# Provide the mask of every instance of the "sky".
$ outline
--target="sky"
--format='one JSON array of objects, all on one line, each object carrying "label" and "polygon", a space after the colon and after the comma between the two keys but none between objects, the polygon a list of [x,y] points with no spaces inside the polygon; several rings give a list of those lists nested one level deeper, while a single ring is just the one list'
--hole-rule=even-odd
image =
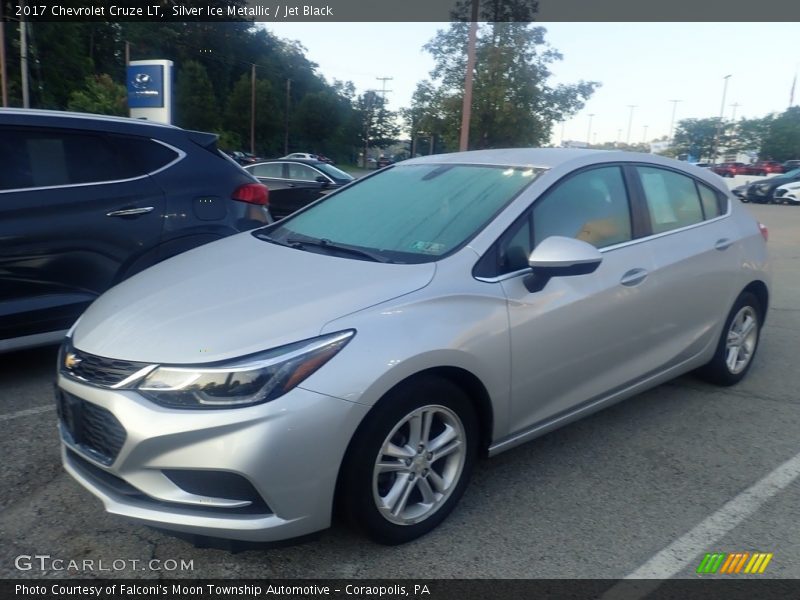
[{"label": "sky", "polygon": [[[546,39],[564,58],[551,66],[553,84],[590,80],[602,83],[580,112],[565,122],[554,126],[551,144],[566,140],[598,142],[640,142],[669,135],[674,107],[675,123],[685,118],[719,117],[725,93],[724,119],[752,118],[787,109],[792,83],[800,63],[800,25],[796,23],[538,23],[547,30]],[[422,48],[447,23],[317,23],[279,22],[266,27],[280,37],[298,40],[308,49],[307,58],[319,65],[318,72],[329,81],[336,79],[354,82],[359,93],[369,89],[380,90],[385,86],[389,107],[394,110],[408,106],[417,83],[428,77],[434,61]],[[800,104],[800,84],[796,90],[794,104]],[[392,77],[384,85],[381,77]]]}]

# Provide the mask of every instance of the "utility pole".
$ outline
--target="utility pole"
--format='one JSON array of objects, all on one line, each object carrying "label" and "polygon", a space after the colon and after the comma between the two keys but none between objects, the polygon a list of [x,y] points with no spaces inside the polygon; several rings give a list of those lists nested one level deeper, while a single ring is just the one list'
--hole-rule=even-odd
[{"label": "utility pole", "polygon": [[643,137],[642,142],[643,144],[646,143],[647,131],[649,126],[648,125],[644,125],[643,128]]},{"label": "utility pole", "polygon": [[[20,32],[20,55],[21,81],[23,104],[23,108],[30,108],[28,71],[28,55],[27,32],[27,24],[23,16],[20,21],[19,34]],[[21,0],[21,5],[24,15],[25,1]]]},{"label": "utility pole", "polygon": [[391,92],[394,90],[387,90],[386,87],[386,82],[389,81],[393,80],[393,77],[376,77],[376,79],[382,82],[382,88],[380,92],[385,103],[386,98],[386,94],[387,92]]},{"label": "utility pole", "polygon": [[286,79],[286,84],[285,117],[284,147],[284,155],[288,155],[289,141],[290,103],[291,79]]},{"label": "utility pole", "polygon": [[468,51],[467,64],[465,78],[465,85],[464,96],[462,106],[462,117],[460,138],[459,151],[467,151],[469,144],[469,133],[471,117],[472,92],[473,88],[473,73],[475,65],[478,11],[478,6],[479,0],[472,0],[471,13],[471,18],[468,41]]},{"label": "utility pole", "polygon": [[2,101],[2,107],[8,107],[7,79],[6,68],[5,43],[5,23],[3,19],[3,2],[0,0],[0,86]]},{"label": "utility pole", "polygon": [[130,65],[130,42],[126,40],[125,43],[125,63],[126,67]]},{"label": "utility pole", "polygon": [[591,144],[591,137],[592,119],[595,115],[596,114],[592,113],[588,115],[589,119],[588,125],[587,136],[587,145]]},{"label": "utility pole", "polygon": [[255,117],[256,87],[256,66],[253,62],[251,65],[251,113],[250,136],[250,152],[255,155]]}]

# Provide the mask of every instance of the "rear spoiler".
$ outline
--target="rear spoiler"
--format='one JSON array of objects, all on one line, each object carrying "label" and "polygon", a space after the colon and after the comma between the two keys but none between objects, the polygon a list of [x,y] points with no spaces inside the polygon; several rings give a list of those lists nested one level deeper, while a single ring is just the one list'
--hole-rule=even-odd
[{"label": "rear spoiler", "polygon": [[187,130],[186,133],[191,141],[206,149],[213,151],[217,149],[218,134],[204,132]]}]

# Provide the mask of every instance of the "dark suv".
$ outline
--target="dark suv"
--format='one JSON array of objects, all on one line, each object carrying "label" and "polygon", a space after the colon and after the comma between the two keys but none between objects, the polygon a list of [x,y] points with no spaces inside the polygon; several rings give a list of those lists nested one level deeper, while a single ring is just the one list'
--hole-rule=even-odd
[{"label": "dark suv", "polygon": [[216,136],[141,120],[37,110],[0,109],[0,352],[59,341],[84,309],[100,294],[117,283],[155,263],[205,243],[272,222],[267,207],[267,189],[216,148]]}]

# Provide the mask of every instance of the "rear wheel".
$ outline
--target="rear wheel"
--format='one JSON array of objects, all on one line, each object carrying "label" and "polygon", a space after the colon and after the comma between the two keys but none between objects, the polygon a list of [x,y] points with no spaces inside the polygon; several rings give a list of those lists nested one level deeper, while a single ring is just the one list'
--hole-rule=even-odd
[{"label": "rear wheel", "polygon": [[395,390],[376,407],[359,430],[349,450],[343,469],[340,501],[349,520],[362,529],[375,541],[386,544],[397,544],[410,541],[434,529],[451,512],[466,488],[477,453],[477,424],[475,414],[469,399],[461,389],[444,379],[426,378],[404,384]]},{"label": "rear wheel", "polygon": [[698,374],[709,382],[724,386],[734,385],[743,379],[750,367],[758,346],[762,321],[762,308],[756,296],[749,292],[745,292],[740,295],[729,314],[724,327],[714,356],[710,362],[698,370]]}]

